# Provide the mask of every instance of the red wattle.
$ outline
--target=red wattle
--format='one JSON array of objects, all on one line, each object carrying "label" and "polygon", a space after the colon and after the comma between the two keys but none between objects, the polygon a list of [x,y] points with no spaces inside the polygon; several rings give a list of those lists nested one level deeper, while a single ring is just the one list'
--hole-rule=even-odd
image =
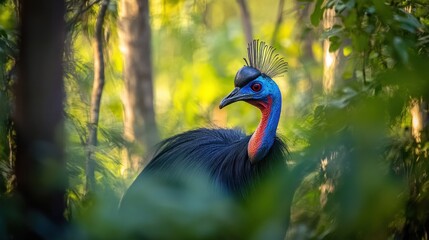
[{"label": "red wattle", "polygon": [[257,107],[261,110],[262,116],[261,121],[258,126],[256,130],[253,134],[248,144],[248,155],[251,161],[254,159],[260,148],[262,144],[265,133],[265,130],[268,123],[269,118],[271,111],[272,98],[270,97],[269,96],[266,102],[262,100],[258,101],[253,100],[248,102],[253,105]]}]

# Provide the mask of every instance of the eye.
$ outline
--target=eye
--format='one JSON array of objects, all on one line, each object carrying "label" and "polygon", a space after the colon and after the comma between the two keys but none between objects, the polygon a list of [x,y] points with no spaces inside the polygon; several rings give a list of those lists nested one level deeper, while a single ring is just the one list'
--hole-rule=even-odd
[{"label": "eye", "polygon": [[259,83],[255,83],[251,85],[251,89],[256,92],[258,92],[262,89],[262,85]]}]

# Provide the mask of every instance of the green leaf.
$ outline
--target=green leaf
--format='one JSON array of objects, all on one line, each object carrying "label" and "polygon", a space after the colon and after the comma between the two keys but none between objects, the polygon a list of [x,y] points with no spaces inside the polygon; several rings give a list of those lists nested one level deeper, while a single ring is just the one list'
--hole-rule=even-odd
[{"label": "green leaf", "polygon": [[333,52],[337,50],[338,50],[341,45],[341,40],[338,36],[334,36],[329,38],[330,41],[329,52]]},{"label": "green leaf", "polygon": [[413,16],[410,14],[406,14],[405,16],[395,15],[394,18],[399,24],[402,29],[407,31],[411,33],[414,33],[418,31],[418,30],[422,28],[422,24]]},{"label": "green leaf", "polygon": [[314,10],[310,17],[312,25],[316,27],[317,26],[319,25],[320,21],[321,20],[323,16],[324,8],[322,8],[322,6],[323,0],[317,0]]},{"label": "green leaf", "polygon": [[339,36],[343,31],[343,30],[342,26],[338,25],[334,25],[333,27],[328,30],[324,31],[321,35],[321,36],[323,39],[330,38],[334,36]]},{"label": "green leaf", "polygon": [[403,39],[399,37],[395,37],[393,40],[393,44],[395,51],[398,55],[402,63],[408,63],[409,57],[407,50],[407,46]]},{"label": "green leaf", "polygon": [[347,1],[341,1],[335,2],[335,8],[336,12],[340,13],[346,10],[347,11],[354,9],[355,5],[355,1],[354,0],[351,0]]}]

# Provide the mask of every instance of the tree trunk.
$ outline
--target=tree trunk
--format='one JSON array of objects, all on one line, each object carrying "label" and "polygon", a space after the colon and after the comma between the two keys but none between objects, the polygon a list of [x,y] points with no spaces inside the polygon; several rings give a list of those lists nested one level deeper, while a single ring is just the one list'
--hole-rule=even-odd
[{"label": "tree trunk", "polygon": [[8,173],[7,180],[6,189],[6,193],[10,193],[14,191],[15,188],[16,190],[16,175],[14,170],[16,169],[15,167],[17,151],[16,141],[16,134],[15,125],[12,119],[8,122],[8,134],[7,132],[8,146],[9,156],[8,156],[10,172]]},{"label": "tree trunk", "polygon": [[253,32],[251,22],[250,12],[249,12],[247,4],[247,0],[237,0],[238,5],[239,5],[241,16],[243,27],[247,43],[251,43],[253,40]]},{"label": "tree trunk", "polygon": [[[323,42],[323,87],[324,91],[328,94],[333,92],[337,88],[339,84],[337,80],[340,78],[340,69],[339,67],[342,60],[342,53],[341,48],[333,52],[329,51],[330,46],[330,42],[327,38]],[[335,9],[325,9],[323,19],[323,24],[324,30],[332,28],[336,22],[335,15]]]},{"label": "tree trunk", "polygon": [[103,26],[104,20],[110,0],[105,0],[101,2],[101,7],[97,17],[95,29],[94,46],[94,76],[93,87],[91,96],[90,115],[90,121],[88,125],[87,157],[86,168],[86,192],[87,194],[91,192],[95,189],[95,167],[96,163],[94,157],[94,152],[95,148],[98,144],[97,134],[98,130],[99,119],[101,100],[103,89],[105,82],[103,44]]},{"label": "tree trunk", "polygon": [[120,10],[120,32],[121,48],[124,58],[124,72],[125,92],[123,100],[125,113],[124,132],[125,139],[129,142],[129,146],[125,151],[122,173],[126,175],[133,174],[146,165],[143,157],[144,153],[159,141],[159,135],[155,120],[152,69],[151,46],[151,32],[149,18],[149,4],[148,0],[122,0]]},{"label": "tree trunk", "polygon": [[[332,94],[340,85],[341,70],[340,66],[344,58],[342,54],[342,49],[341,47],[335,51],[331,52],[329,51],[331,44],[328,38],[323,41],[323,89],[325,94]],[[335,183],[339,174],[331,174],[341,172],[338,168],[340,165],[336,156],[339,154],[339,149],[331,152],[330,155],[321,160],[321,170],[323,173],[324,181],[319,188],[320,190],[320,202],[322,207],[325,207],[331,194],[335,191],[336,187]],[[335,9],[329,8],[324,11],[323,16],[323,27],[325,31],[330,29],[337,23]]]},{"label": "tree trunk", "polygon": [[[399,236],[394,236],[398,239],[422,239],[427,238],[428,232],[429,218],[421,213],[422,206],[427,202],[427,194],[423,193],[426,191],[427,175],[427,161],[427,154],[426,146],[428,141],[429,131],[428,123],[429,121],[429,106],[426,95],[418,98],[412,98],[410,103],[411,125],[411,134],[415,141],[413,152],[414,158],[410,164],[412,167],[408,176],[408,198],[405,207],[405,220],[402,231]],[[411,2],[410,4],[404,7],[405,12],[412,14],[414,8]]]},{"label": "tree trunk", "polygon": [[[46,0],[41,2],[32,0],[21,0],[20,50],[18,65],[18,77],[15,87],[15,108],[14,117],[17,134],[17,152],[15,168],[17,181],[17,197],[21,200],[23,208],[19,209],[22,214],[22,225],[13,235],[12,239],[37,239],[45,237],[58,238],[65,223],[64,213],[66,205],[65,198],[65,191],[67,184],[63,147],[64,132],[63,125],[63,110],[64,91],[62,58],[63,54],[65,30],[64,16],[65,10],[64,0]],[[41,228],[33,224],[43,222],[51,228]]]},{"label": "tree trunk", "polygon": [[[302,55],[303,60],[309,61],[308,60],[314,61],[314,56],[312,47],[313,43],[315,40],[315,35],[310,31],[302,33],[299,39],[300,42],[303,42]],[[296,10],[298,13],[298,22],[305,24],[310,24],[309,18],[310,19],[311,14],[314,9],[314,3],[305,3],[303,7],[302,4],[296,3]]]},{"label": "tree trunk", "polygon": [[[300,52],[298,59],[302,67],[304,75],[300,78],[297,87],[299,87],[298,96],[301,100],[298,107],[305,109],[312,100],[314,96],[313,92],[312,94],[314,84],[313,81],[312,71],[318,64],[315,60],[313,52],[313,43],[316,42],[314,33],[310,31],[305,31],[297,36],[297,41],[301,43]],[[309,3],[295,2],[295,10],[297,13],[297,22],[303,25],[310,25],[310,16],[314,8],[315,3]],[[307,109],[310,111],[312,109]]]}]

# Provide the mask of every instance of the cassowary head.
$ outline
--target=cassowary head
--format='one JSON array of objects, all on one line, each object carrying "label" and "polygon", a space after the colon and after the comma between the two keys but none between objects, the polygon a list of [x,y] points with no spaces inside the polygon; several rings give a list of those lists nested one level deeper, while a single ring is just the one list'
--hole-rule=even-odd
[{"label": "cassowary head", "polygon": [[274,54],[275,49],[272,47],[265,44],[265,42],[259,42],[257,39],[248,45],[248,60],[244,58],[246,65],[237,72],[234,82],[235,88],[231,93],[222,100],[219,107],[222,108],[232,103],[239,101],[245,101],[261,109],[267,107],[271,100],[281,99],[281,93],[276,83],[271,79],[274,77],[286,71],[287,69],[287,63],[278,54]]}]

